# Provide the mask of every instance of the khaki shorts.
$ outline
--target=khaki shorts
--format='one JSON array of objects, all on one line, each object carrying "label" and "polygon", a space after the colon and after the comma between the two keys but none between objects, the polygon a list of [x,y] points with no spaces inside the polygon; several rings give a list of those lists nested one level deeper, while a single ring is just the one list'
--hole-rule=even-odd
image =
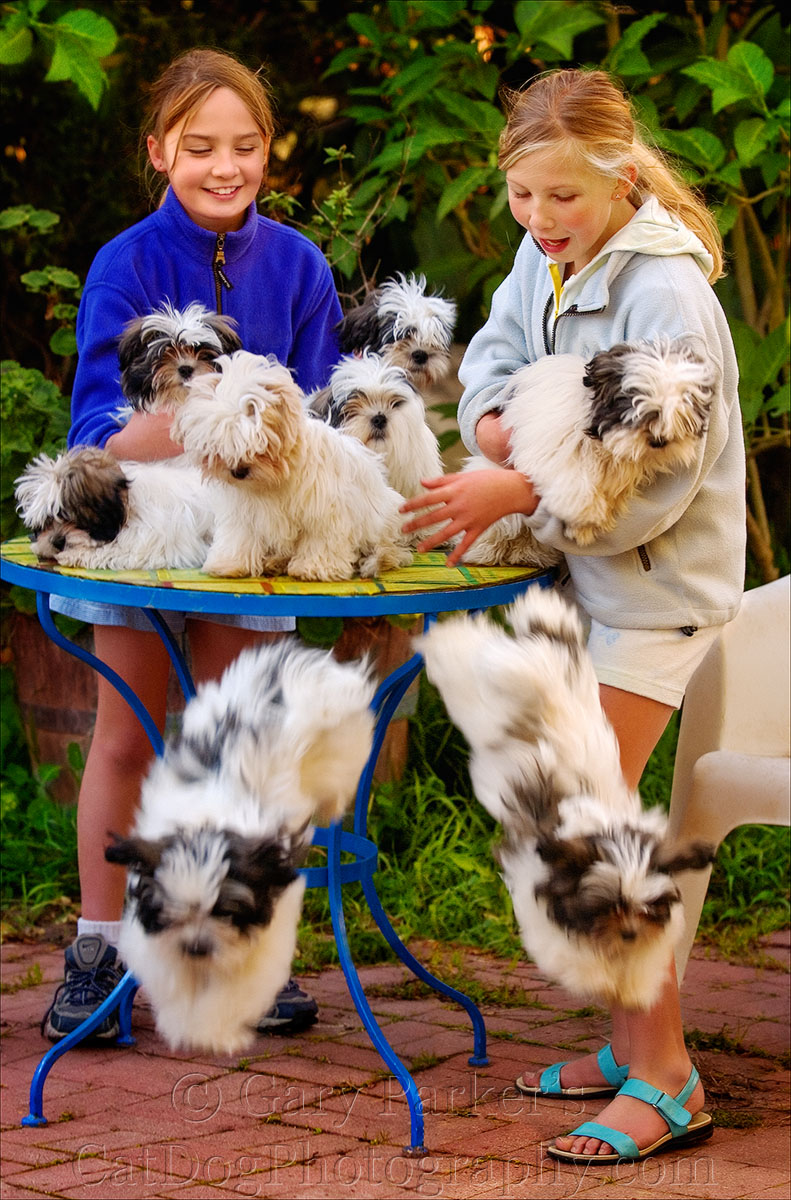
[{"label": "khaki shorts", "polygon": [[632,693],[645,696],[675,708],[680,707],[690,679],[721,631],[721,625],[699,628],[689,635],[678,629],[614,629],[591,619],[588,647],[599,682]]}]

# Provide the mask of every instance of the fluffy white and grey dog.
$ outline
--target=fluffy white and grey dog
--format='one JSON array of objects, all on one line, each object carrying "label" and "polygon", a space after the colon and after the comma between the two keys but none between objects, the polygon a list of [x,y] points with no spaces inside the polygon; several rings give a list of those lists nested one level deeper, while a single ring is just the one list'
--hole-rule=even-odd
[{"label": "fluffy white and grey dog", "polygon": [[358,356],[348,356],[333,368],[326,388],[308,397],[309,409],[340,431],[356,438],[382,459],[390,485],[404,497],[412,497],[422,491],[420,480],[437,477],[444,472],[437,438],[427,423],[424,402],[405,370],[392,364],[380,354],[365,350]]},{"label": "fluffy white and grey dog", "polygon": [[135,319],[126,326],[119,344],[120,381],[126,404],[120,415],[136,411],[165,411],[174,409],[184,400],[189,381],[194,377],[213,371],[215,360],[222,354],[229,354],[242,347],[233,319],[217,314],[196,301],[180,311],[167,302],[147,315]]},{"label": "fluffy white and grey dog", "polygon": [[292,640],[244,651],[218,682],[204,685],[186,707],[181,731],[151,768],[142,788],[140,805],[131,835],[115,839],[105,850],[107,860],[128,868],[127,896],[118,950],[152,1002],[157,1029],[171,1047],[234,1054],[251,1042],[257,1021],[287,980],[295,947],[305,879],[296,872],[311,841],[313,823],[339,820],[352,798],[372,743],[374,682],[366,662],[338,663],[329,652],[310,649]]},{"label": "fluffy white and grey dog", "polygon": [[[638,491],[659,476],[692,465],[705,432],[718,378],[717,366],[692,338],[660,339],[623,344],[596,354],[588,361],[577,355],[548,355],[514,373],[504,392],[502,426],[510,431],[511,465],[530,478],[548,511],[563,522],[565,535],[583,549],[612,528]],[[498,523],[478,539],[466,557],[470,562],[501,561],[492,556],[507,553],[508,539],[530,533],[518,516],[508,525]],[[491,468],[495,465],[478,456],[463,469]]]},{"label": "fluffy white and grey dog", "polygon": [[366,349],[382,354],[391,363],[404,369],[420,391],[444,378],[450,367],[450,348],[457,312],[455,303],[436,294],[426,294],[426,276],[399,273],[368,293],[362,304],[347,313],[336,329],[343,354],[358,353]]},{"label": "fluffy white and grey dog", "polygon": [[92,569],[116,569],[200,568],[212,541],[214,522],[209,486],[203,482],[200,472],[183,458],[152,462],[119,461],[109,450],[82,446],[52,457],[42,454],[36,457],[15,482],[15,495],[20,516],[33,535],[32,548],[39,558],[56,561],[59,565]]},{"label": "fluffy white and grey dog", "polygon": [[408,563],[412,556],[401,533],[400,494],[387,484],[382,460],[360,442],[309,416],[302,395],[288,370],[274,359],[241,351],[217,359],[218,372],[192,381],[189,396],[174,417],[173,436],[217,489],[215,536],[203,567],[209,574],[236,576],[286,573],[301,579],[327,581],[349,579],[356,573],[369,577]]},{"label": "fluffy white and grey dog", "polygon": [[576,611],[552,591],[532,587],[507,610],[513,634],[483,617],[454,617],[435,624],[415,646],[424,654],[428,678],[437,686],[451,718],[471,745],[470,776],[477,799],[502,826],[504,838],[497,851],[526,950],[545,973],[573,993],[600,1003],[642,1010],[653,1005],[663,984],[672,948],[683,927],[682,899],[672,875],[680,870],[701,869],[712,861],[713,847],[699,843],[676,847],[667,841],[665,812],[643,809],[638,794],[627,786],[621,773],[617,741],[600,705],[598,686]]}]

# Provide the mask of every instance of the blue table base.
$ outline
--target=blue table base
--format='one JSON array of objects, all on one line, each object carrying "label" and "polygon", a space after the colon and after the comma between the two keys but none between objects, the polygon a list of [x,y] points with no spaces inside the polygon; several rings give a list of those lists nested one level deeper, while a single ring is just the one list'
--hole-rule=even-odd
[{"label": "blue table base", "polygon": [[[345,883],[360,882],[371,913],[389,946],[420,980],[466,1009],[473,1025],[474,1051],[468,1062],[475,1067],[487,1065],[485,1022],[476,1005],[465,995],[438,979],[417,961],[397,935],[382,906],[373,878],[377,863],[377,846],[365,836],[374,767],[389,723],[409,685],[421,671],[422,657],[417,654],[383,681],[371,704],[376,716],[373,747],[357,788],[353,832],[344,831],[340,822],[315,831],[314,844],[327,848],[327,866],[305,868],[306,887],[328,887],[332,924],[342,970],[360,1018],[378,1053],[404,1090],[410,1111],[411,1143],[403,1152],[418,1158],[426,1153],[422,1102],[414,1080],[385,1037],[369,1005],[350,954],[341,890]],[[50,1070],[62,1055],[89,1037],[108,1015],[118,1008],[120,1032],[116,1045],[127,1046],[135,1044],[131,1032],[131,1010],[138,983],[128,971],[112,993],[83,1024],[51,1048],[41,1059],[32,1077],[28,1115],[22,1119],[22,1125],[39,1126],[47,1123],[43,1113],[43,1088]],[[149,713],[126,683],[94,655],[66,639],[55,626],[49,607],[49,593],[37,592],[38,615],[44,630],[58,646],[92,666],[127,700],[146,731],[157,755],[163,752],[163,740]],[[180,648],[156,610],[144,610],[167,649],[187,700],[196,691]],[[352,852],[354,861],[341,863],[341,852]]]}]

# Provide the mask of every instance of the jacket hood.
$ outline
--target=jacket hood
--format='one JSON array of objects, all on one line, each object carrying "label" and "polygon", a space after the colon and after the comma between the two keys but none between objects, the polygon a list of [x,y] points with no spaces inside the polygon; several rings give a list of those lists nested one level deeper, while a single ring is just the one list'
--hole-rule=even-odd
[{"label": "jacket hood", "polygon": [[610,279],[631,255],[636,253],[664,257],[686,254],[692,256],[707,279],[713,268],[713,259],[698,236],[686,227],[681,220],[664,209],[654,197],[649,197],[626,225],[617,231],[590,263],[570,279],[564,288],[560,307],[565,310],[573,303],[578,303],[584,290],[584,300],[580,306],[595,308],[605,303]]}]

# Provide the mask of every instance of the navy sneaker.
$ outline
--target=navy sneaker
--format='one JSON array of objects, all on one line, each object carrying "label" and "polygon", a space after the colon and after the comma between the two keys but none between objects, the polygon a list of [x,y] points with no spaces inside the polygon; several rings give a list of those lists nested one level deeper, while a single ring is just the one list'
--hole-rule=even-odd
[{"label": "navy sneaker", "polygon": [[316,1022],[318,1015],[318,1008],[315,999],[299,987],[295,979],[290,979],[277,995],[275,1003],[271,1010],[260,1019],[257,1026],[259,1032],[285,1033],[289,1034],[301,1031]]},{"label": "navy sneaker", "polygon": [[[125,970],[118,957],[116,949],[107,943],[103,936],[96,934],[82,934],[65,950],[65,970],[64,981],[57,989],[52,1003],[41,1021],[41,1034],[52,1041],[58,1041],[78,1027],[110,994],[123,977]],[[103,1022],[90,1037],[103,1040],[113,1040],[119,1035],[119,1017],[116,1009]]]}]

